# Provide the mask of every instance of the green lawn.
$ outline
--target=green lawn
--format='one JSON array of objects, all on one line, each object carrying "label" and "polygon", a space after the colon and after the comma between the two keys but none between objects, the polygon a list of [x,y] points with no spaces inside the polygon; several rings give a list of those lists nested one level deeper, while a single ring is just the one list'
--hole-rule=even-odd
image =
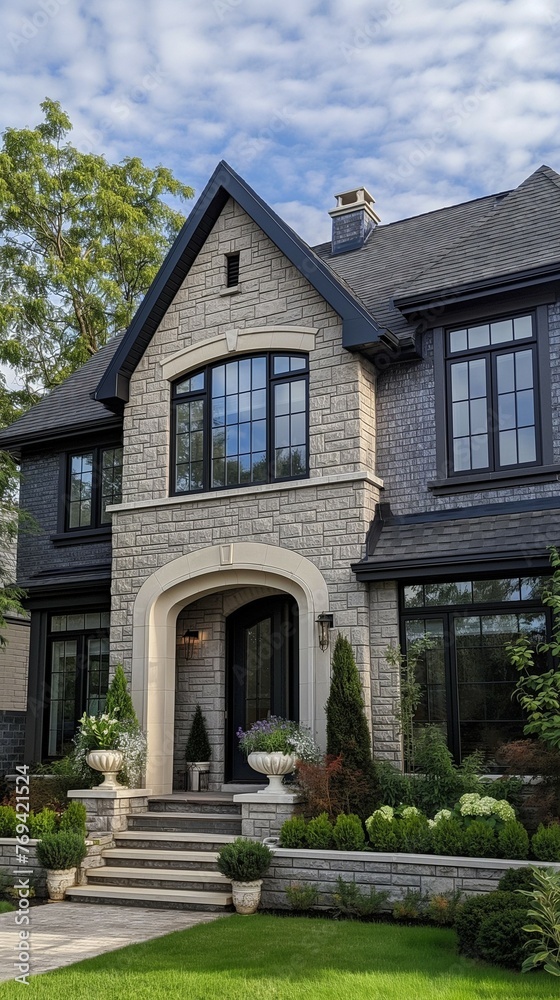
[{"label": "green lawn", "polygon": [[559,997],[558,980],[544,974],[522,976],[457,957],[454,932],[426,927],[411,927],[306,918],[285,918],[259,914],[250,917],[234,916],[100,956],[54,972],[32,978],[29,988],[13,982],[0,985],[1,1000],[23,996],[45,1000],[188,1000],[272,1000],[377,1000],[526,1000]]}]

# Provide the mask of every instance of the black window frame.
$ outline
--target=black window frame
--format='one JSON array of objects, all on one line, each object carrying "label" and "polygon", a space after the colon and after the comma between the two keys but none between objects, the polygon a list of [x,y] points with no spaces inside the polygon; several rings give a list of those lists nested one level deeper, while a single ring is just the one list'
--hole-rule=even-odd
[{"label": "black window frame", "polygon": [[[66,451],[63,456],[64,470],[64,490],[62,520],[62,532],[66,535],[86,535],[93,532],[111,532],[111,517],[107,520],[102,520],[102,503],[103,499],[102,484],[102,457],[105,452],[120,449],[122,456],[123,443],[117,440],[94,444],[89,444]],[[93,471],[91,509],[91,517],[89,525],[70,526],[71,500],[72,465],[73,458],[90,453],[94,456],[92,465]],[[113,501],[117,504],[121,499]],[[121,498],[122,496],[122,481],[121,483]],[[121,473],[123,467],[121,460]]]},{"label": "black window frame", "polygon": [[[455,637],[451,619],[463,617],[480,617],[505,614],[521,614],[534,611],[542,614],[545,618],[547,641],[552,637],[553,622],[551,609],[543,604],[540,597],[522,599],[518,601],[494,601],[433,605],[405,606],[405,588],[419,584],[428,585],[442,581],[431,579],[410,579],[399,582],[398,595],[399,619],[399,637],[400,647],[406,655],[407,647],[406,622],[420,620],[429,621],[442,620],[444,625],[443,634],[444,673],[447,735],[448,747],[456,763],[460,764],[462,759],[460,731],[461,723]],[[502,574],[505,578],[514,577],[526,578],[533,576],[548,578],[548,573],[531,574],[520,570]],[[474,583],[488,578],[473,576],[469,578]],[[547,667],[552,667],[552,656],[547,654]],[[454,582],[453,577],[446,577],[446,582]]]},{"label": "black window frame", "polygon": [[[193,496],[209,492],[225,492],[237,489],[250,490],[263,485],[307,479],[309,475],[309,356],[305,351],[272,350],[225,357],[184,373],[171,384],[171,450],[169,491],[171,496]],[[266,358],[267,365],[266,386],[266,456],[267,478],[256,482],[246,482],[216,486],[211,485],[211,386],[211,371],[217,367],[255,358]],[[305,386],[306,448],[306,467],[301,474],[277,477],[273,476],[274,462],[274,385],[304,380]],[[177,404],[196,399],[203,399],[203,484],[200,489],[186,490],[176,490],[176,481]],[[293,357],[305,360],[305,368],[275,375],[273,371],[273,359],[279,357]],[[178,394],[177,388],[180,383],[204,373],[204,389]]]}]

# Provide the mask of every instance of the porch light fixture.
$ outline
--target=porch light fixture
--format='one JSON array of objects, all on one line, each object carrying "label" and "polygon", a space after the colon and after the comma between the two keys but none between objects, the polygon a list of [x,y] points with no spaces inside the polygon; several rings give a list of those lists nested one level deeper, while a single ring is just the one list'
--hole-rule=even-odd
[{"label": "porch light fixture", "polygon": [[333,614],[321,612],[316,620],[318,627],[319,641],[319,645],[322,651],[324,651],[328,648],[330,639],[329,630],[333,628],[334,621],[333,618]]},{"label": "porch light fixture", "polygon": [[184,642],[186,659],[192,658],[195,649],[195,645],[199,639],[199,630],[195,629],[187,629],[183,634],[183,638]]}]

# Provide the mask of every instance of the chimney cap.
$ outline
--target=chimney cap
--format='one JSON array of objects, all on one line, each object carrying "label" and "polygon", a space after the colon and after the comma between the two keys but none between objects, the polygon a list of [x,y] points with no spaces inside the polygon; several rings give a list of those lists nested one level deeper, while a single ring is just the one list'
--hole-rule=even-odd
[{"label": "chimney cap", "polygon": [[359,210],[365,211],[377,225],[380,221],[379,217],[373,208],[375,201],[373,197],[365,187],[360,187],[334,195],[337,203],[335,208],[329,210],[329,215],[333,218]]}]

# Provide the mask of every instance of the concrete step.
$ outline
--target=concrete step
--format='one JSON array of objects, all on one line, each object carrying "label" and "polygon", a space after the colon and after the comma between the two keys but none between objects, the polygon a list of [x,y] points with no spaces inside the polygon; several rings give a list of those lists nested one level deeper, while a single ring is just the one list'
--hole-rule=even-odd
[{"label": "concrete step", "polygon": [[214,893],[219,892],[229,892],[232,884],[220,873],[216,871],[195,870],[180,870],[108,866],[88,871],[88,886],[101,885],[119,886],[124,888],[137,887],[146,887],[164,890],[168,889]]},{"label": "concrete step", "polygon": [[108,867],[120,866],[124,864],[127,868],[148,868],[156,870],[161,869],[198,870],[202,869],[207,870],[217,871],[217,852],[200,850],[196,851],[152,850],[128,848],[114,848],[103,851],[103,857]]},{"label": "concrete step", "polygon": [[124,849],[133,848],[139,850],[199,851],[218,852],[225,843],[232,843],[235,839],[235,835],[230,833],[178,832],[172,832],[161,830],[148,831],[136,830],[129,830],[115,834],[115,847]]},{"label": "concrete step", "polygon": [[128,831],[135,831],[200,832],[211,834],[219,833],[241,835],[241,816],[219,813],[208,814],[202,813],[176,812],[144,812],[130,815],[128,819]]},{"label": "concrete step", "polygon": [[148,799],[148,811],[159,814],[164,813],[191,813],[209,815],[216,814],[241,816],[241,804],[233,803],[233,794],[221,793],[175,793],[170,796],[162,796]]},{"label": "concrete step", "polygon": [[74,902],[118,905],[216,912],[230,910],[232,906],[231,892],[207,892],[190,890],[166,889],[143,887],[127,887],[100,885],[69,888],[66,892],[66,898]]}]

